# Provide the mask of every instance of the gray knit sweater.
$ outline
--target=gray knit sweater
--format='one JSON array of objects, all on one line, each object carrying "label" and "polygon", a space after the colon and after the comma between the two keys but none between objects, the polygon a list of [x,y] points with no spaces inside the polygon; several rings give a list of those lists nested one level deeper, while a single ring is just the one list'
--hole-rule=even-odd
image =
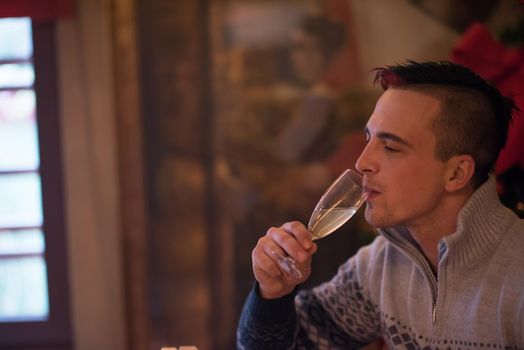
[{"label": "gray knit sweater", "polygon": [[265,300],[260,297],[256,286],[248,297],[239,323],[237,345],[239,349],[346,349],[357,348],[378,338],[384,338],[390,349],[524,349],[524,222],[500,203],[495,188],[495,181],[492,177],[478,189],[460,212],[456,232],[442,239],[439,244],[438,279],[406,230],[402,228],[382,230],[372,244],[363,248],[343,265],[332,280],[311,290],[274,300]]}]

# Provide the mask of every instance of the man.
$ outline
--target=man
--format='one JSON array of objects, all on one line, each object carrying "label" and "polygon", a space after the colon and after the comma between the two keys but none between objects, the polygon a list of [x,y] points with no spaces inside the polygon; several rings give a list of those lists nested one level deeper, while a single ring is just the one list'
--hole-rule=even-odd
[{"label": "man", "polygon": [[[376,70],[376,79],[385,89],[365,128],[368,143],[355,165],[363,175],[364,191],[367,195],[365,217],[381,233],[371,245],[363,248],[343,265],[332,280],[309,291],[296,292],[297,286],[309,276],[311,258],[317,249],[304,226],[297,222],[286,223],[278,228],[270,228],[252,252],[253,269],[257,283],[246,301],[238,329],[238,349],[289,349],[294,348],[339,349],[358,348],[381,338],[390,349],[444,349],[524,348],[524,221],[502,205],[497,196],[494,177],[489,174],[506,139],[512,112],[517,109],[515,103],[465,67],[448,62],[410,63]],[[279,269],[272,251],[288,254],[298,261],[304,277],[299,281]]]}]

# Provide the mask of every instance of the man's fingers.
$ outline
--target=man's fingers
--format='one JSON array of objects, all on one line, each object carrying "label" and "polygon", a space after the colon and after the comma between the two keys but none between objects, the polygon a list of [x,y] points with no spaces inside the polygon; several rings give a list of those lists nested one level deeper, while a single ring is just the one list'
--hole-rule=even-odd
[{"label": "man's fingers", "polygon": [[[253,268],[262,271],[270,277],[275,278],[281,276],[282,273],[275,261],[271,256],[271,248],[266,246],[258,247],[261,249],[254,249],[252,254]],[[276,246],[274,249],[278,249]]]},{"label": "man's fingers", "polygon": [[[309,257],[309,255],[305,248],[298,242],[295,235],[281,228],[272,228],[268,230],[267,235],[268,238],[273,241],[286,252],[286,254],[290,256],[296,260],[302,263],[306,261]],[[266,251],[269,253],[271,251]]]},{"label": "man's fingers", "polygon": [[301,223],[297,221],[291,221],[293,222],[288,222],[282,225],[281,228],[295,237],[295,238],[302,246],[306,250],[310,250],[312,243],[312,241],[310,233],[305,226]]},{"label": "man's fingers", "polygon": [[[303,282],[309,277],[311,257],[316,250],[316,246],[312,243],[307,230],[300,222],[290,222],[283,225],[279,228],[273,227],[268,230],[265,236],[261,237],[252,252],[253,271],[256,279],[259,283],[260,290],[262,297],[269,299],[277,298],[290,293],[297,284]],[[300,273],[299,277],[293,275],[290,268],[286,269],[286,263],[294,265]]]}]

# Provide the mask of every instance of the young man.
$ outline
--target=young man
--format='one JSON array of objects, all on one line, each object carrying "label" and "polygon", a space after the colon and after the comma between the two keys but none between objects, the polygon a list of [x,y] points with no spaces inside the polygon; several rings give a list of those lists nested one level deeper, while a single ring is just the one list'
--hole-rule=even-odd
[{"label": "young man", "polygon": [[[364,217],[381,233],[371,245],[363,248],[343,265],[332,280],[309,291],[296,292],[297,288],[309,275],[311,258],[317,249],[304,226],[297,222],[289,222],[278,228],[270,228],[252,252],[253,269],[257,283],[247,300],[239,323],[237,344],[239,349],[338,349],[359,348],[381,337],[391,349],[481,349],[485,348],[524,349],[524,222],[499,202],[494,178],[489,172],[506,140],[512,112],[517,108],[512,100],[502,96],[496,89],[466,68],[449,62],[410,63],[376,70],[376,80],[385,88],[365,129],[368,142],[355,166],[363,175],[364,191],[368,194]],[[272,251],[288,254],[298,261],[304,277],[299,281],[279,269]]]}]

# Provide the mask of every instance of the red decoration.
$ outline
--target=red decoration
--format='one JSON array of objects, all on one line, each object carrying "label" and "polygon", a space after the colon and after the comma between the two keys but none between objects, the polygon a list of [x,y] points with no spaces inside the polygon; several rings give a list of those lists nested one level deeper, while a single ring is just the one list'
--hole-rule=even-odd
[{"label": "red decoration", "polygon": [[483,24],[475,23],[466,31],[455,47],[451,56],[452,61],[465,65],[498,87],[503,94],[513,97],[521,111],[514,114],[513,123],[510,129],[506,146],[500,154],[496,164],[495,172],[499,175],[517,164],[524,170],[524,51],[524,47],[518,48],[507,47],[493,38],[491,34]]},{"label": "red decoration", "polygon": [[34,20],[52,20],[67,17],[71,17],[74,13],[74,0],[0,0],[0,17],[4,18],[9,17],[30,17]]}]

